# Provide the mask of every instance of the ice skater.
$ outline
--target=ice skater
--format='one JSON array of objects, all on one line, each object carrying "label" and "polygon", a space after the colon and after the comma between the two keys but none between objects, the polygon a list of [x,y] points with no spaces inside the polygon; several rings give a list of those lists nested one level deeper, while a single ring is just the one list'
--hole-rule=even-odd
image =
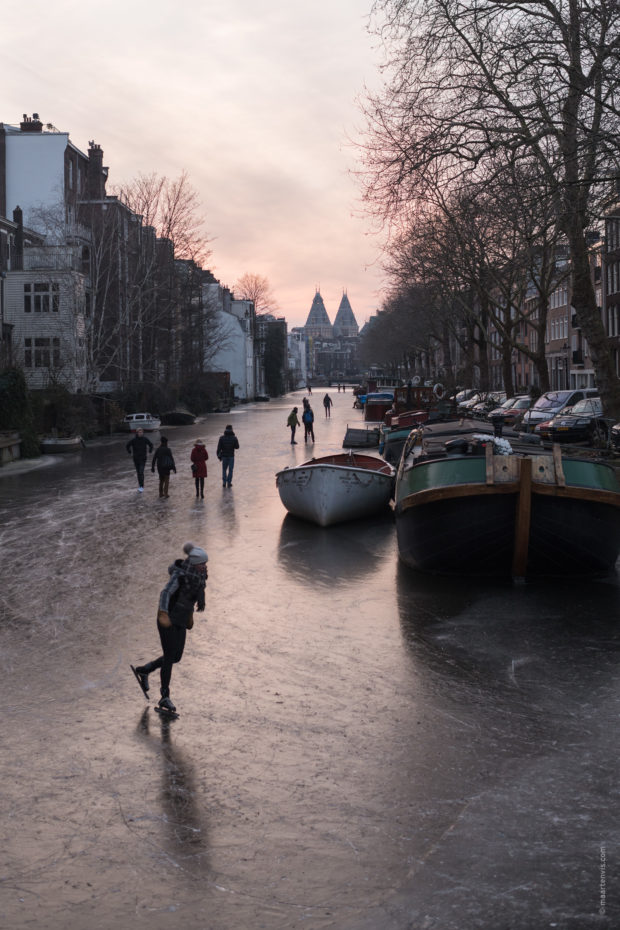
[{"label": "ice skater", "polygon": [[330,418],[331,414],[331,409],[333,402],[331,398],[327,392],[323,399],[323,403],[325,410],[325,416]]},{"label": "ice skater", "polygon": [[159,498],[168,498],[169,483],[171,470],[176,474],[176,468],[172,452],[168,446],[168,442],[167,438],[162,436],[160,439],[160,445],[155,452],[152,460],[151,469],[153,474],[157,465],[159,480]]},{"label": "ice skater", "polygon": [[190,456],[192,471],[195,480],[196,498],[204,499],[204,483],[207,476],[207,467],[208,453],[202,440],[196,439]]},{"label": "ice skater", "polygon": [[300,423],[297,415],[298,411],[298,407],[294,407],[289,415],[287,419],[287,426],[291,431],[291,437],[290,444],[297,444],[295,437],[296,430]]},{"label": "ice skater", "polygon": [[161,656],[141,666],[131,667],[147,699],[149,688],[148,675],[159,668],[161,681],[159,708],[165,712],[175,714],[177,709],[170,698],[170,683],[173,665],[181,660],[184,649],[187,630],[193,628],[193,616],[194,606],[200,612],[205,610],[205,591],[208,555],[205,550],[189,542],[182,546],[187,558],[177,558],[168,570],[170,578],[167,584],[160,593],[157,626],[163,652]]},{"label": "ice skater", "polygon": [[226,425],[224,433],[219,438],[216,452],[217,458],[222,462],[222,477],[223,487],[231,488],[235,459],[235,450],[239,450],[239,443],[231,424]]},{"label": "ice skater", "polygon": [[308,443],[308,439],[310,436],[313,444],[315,441],[314,430],[313,426],[314,420],[314,414],[310,405],[304,398],[304,410],[302,414],[302,421],[304,425],[304,442]]},{"label": "ice skater", "polygon": [[140,428],[136,430],[136,435],[127,443],[126,447],[128,454],[132,454],[135,467],[138,479],[139,491],[143,493],[144,485],[144,474],[147,457],[147,450],[153,452],[153,446],[149,439],[143,434],[143,430]]}]

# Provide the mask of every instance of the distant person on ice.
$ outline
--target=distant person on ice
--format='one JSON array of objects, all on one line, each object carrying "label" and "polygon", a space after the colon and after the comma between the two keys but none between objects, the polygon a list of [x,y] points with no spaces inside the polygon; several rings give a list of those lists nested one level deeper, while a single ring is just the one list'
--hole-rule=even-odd
[{"label": "distant person on ice", "polygon": [[326,393],[323,399],[323,403],[325,410],[325,416],[330,418],[331,412],[331,407],[334,403],[328,393]]},{"label": "distant person on ice", "polygon": [[161,656],[141,666],[131,667],[144,693],[148,697],[149,684],[148,675],[159,668],[161,682],[159,706],[165,711],[176,712],[176,708],[170,698],[170,683],[173,665],[181,660],[184,649],[187,630],[193,628],[193,616],[194,606],[201,613],[205,608],[205,592],[208,556],[205,550],[189,542],[182,546],[187,558],[177,558],[168,570],[170,578],[167,584],[160,593],[157,626],[163,652]]},{"label": "distant person on ice", "polygon": [[160,439],[160,445],[155,452],[152,460],[151,471],[154,472],[157,465],[159,480],[159,498],[168,498],[169,482],[171,470],[176,473],[176,468],[172,452],[168,446],[167,438],[162,436]]},{"label": "distant person on ice", "polygon": [[225,431],[219,438],[216,452],[217,458],[222,462],[222,476],[223,486],[230,488],[232,484],[232,478],[234,466],[235,449],[239,449],[239,442],[230,424],[225,427]]},{"label": "distant person on ice", "polygon": [[300,424],[297,414],[299,409],[295,406],[287,418],[287,425],[291,430],[291,437],[290,444],[297,444],[295,439],[295,435],[296,429]]},{"label": "distant person on ice", "polygon": [[153,452],[153,446],[149,439],[143,434],[143,430],[140,428],[136,430],[136,435],[127,443],[126,448],[128,453],[133,455],[133,459],[137,474],[139,487],[138,490],[142,493],[144,486],[144,472],[147,459],[147,452]]},{"label": "distant person on ice", "polygon": [[202,440],[196,440],[190,456],[192,472],[195,480],[196,497],[204,498],[204,482],[207,475],[207,467],[208,453]]}]

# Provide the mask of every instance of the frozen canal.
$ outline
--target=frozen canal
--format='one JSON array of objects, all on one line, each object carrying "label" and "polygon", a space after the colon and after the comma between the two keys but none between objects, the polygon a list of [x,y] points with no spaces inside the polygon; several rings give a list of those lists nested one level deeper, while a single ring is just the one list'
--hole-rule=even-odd
[{"label": "frozen canal", "polygon": [[[399,566],[392,517],[322,529],[286,517],[275,486],[275,470],[308,457],[302,439],[291,447],[285,421],[300,394],[210,417],[194,427],[165,429],[177,463],[168,501],[158,499],[157,480],[148,470],[145,494],[137,494],[135,472],[122,442],[107,443],[26,473],[0,472],[2,567],[0,639],[2,683],[0,926],[9,930],[166,930],[288,930],[294,928],[349,930],[522,930],[620,928],[619,823],[620,602],[618,577],[595,583],[520,586],[457,583],[422,578]],[[188,539],[208,550],[207,611],[197,615],[182,662],[173,672],[171,692],[182,718],[167,723],[149,709],[128,667],[158,655],[155,609],[170,564]],[[335,409],[327,422],[316,390],[316,455],[340,449],[347,424],[360,425],[350,394],[330,390]],[[228,421],[241,441],[231,490],[222,488],[214,446]],[[194,438],[204,439],[210,457],[204,502],[196,501],[188,461]]]}]

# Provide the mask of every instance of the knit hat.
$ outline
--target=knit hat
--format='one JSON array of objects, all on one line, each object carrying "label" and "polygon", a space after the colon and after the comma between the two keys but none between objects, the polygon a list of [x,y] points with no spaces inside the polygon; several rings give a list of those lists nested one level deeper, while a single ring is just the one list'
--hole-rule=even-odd
[{"label": "knit hat", "polygon": [[189,563],[192,565],[196,565],[206,563],[208,560],[208,556],[206,551],[190,542],[187,542],[183,547],[183,551],[187,554]]},{"label": "knit hat", "polygon": [[197,445],[204,445],[204,442],[200,439],[196,439],[194,444]]},{"label": "knit hat", "polygon": [[231,424],[227,424],[225,428],[227,430],[233,431],[233,428]]}]

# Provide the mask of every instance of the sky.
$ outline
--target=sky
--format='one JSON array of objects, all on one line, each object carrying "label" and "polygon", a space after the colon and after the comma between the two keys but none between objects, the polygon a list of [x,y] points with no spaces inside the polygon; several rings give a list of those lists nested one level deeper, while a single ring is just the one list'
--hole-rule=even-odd
[{"label": "sky", "polygon": [[200,198],[205,230],[212,239],[210,267],[221,283],[230,287],[246,272],[265,276],[290,327],[304,324],[318,287],[332,323],[345,289],[360,327],[381,306],[380,240],[363,214],[359,185],[352,173],[359,165],[355,146],[362,120],[357,101],[365,86],[378,87],[380,55],[367,27],[372,0],[315,0],[311,5],[279,0],[111,0],[96,5],[80,0],[30,1],[4,5],[0,49],[4,75],[0,121],[17,125],[25,114],[38,113],[41,120],[69,133],[72,142],[85,153],[91,139],[103,147],[110,188],[152,171],[176,179],[184,169]]}]

